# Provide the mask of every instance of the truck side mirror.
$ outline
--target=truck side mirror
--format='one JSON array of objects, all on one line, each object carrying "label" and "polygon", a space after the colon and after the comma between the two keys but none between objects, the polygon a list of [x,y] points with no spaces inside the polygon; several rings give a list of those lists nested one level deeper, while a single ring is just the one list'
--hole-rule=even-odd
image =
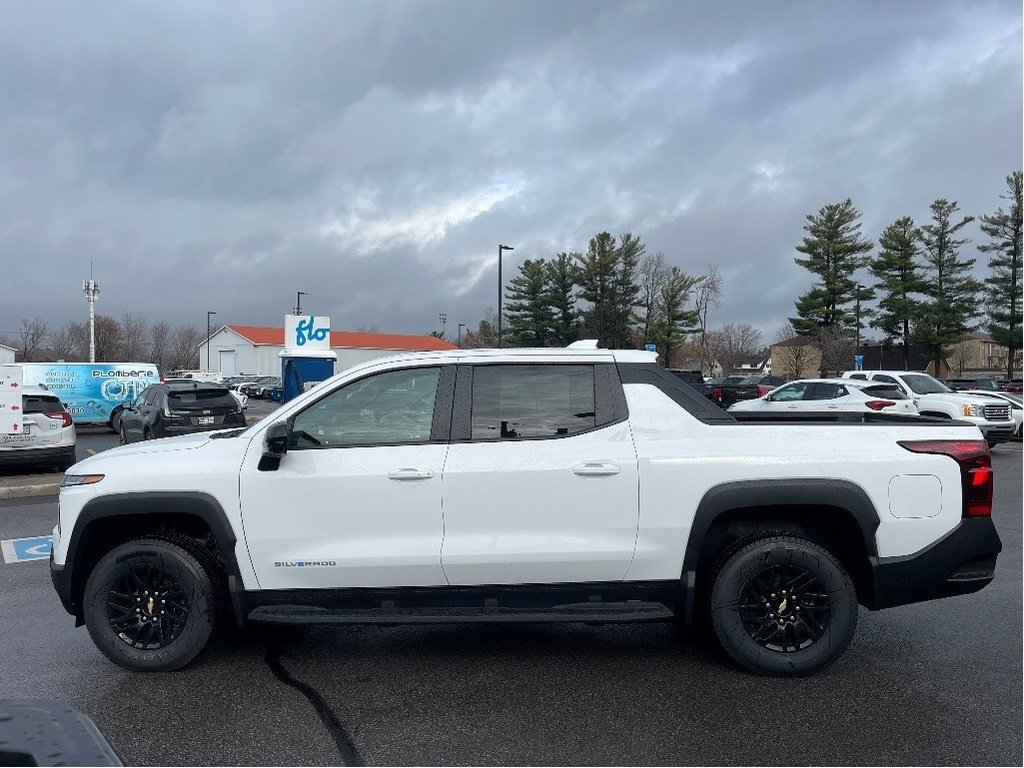
[{"label": "truck side mirror", "polygon": [[264,440],[264,450],[257,468],[261,471],[275,471],[279,468],[281,460],[287,451],[291,430],[287,422],[282,421],[272,424],[265,433]]}]

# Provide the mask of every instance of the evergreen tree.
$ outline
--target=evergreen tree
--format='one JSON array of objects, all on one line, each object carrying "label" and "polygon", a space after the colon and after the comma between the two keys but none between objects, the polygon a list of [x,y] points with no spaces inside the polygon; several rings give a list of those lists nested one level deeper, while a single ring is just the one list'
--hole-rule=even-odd
[{"label": "evergreen tree", "polygon": [[919,240],[922,245],[925,265],[922,277],[922,292],[925,297],[913,335],[918,342],[925,346],[938,376],[945,347],[960,340],[971,327],[971,320],[979,314],[977,301],[982,285],[970,275],[976,259],[959,260],[959,249],[971,240],[956,236],[974,217],[966,216],[955,224],[950,219],[960,208],[954,200],[938,199],[931,204],[932,223],[921,226]]},{"label": "evergreen tree", "polygon": [[1006,376],[1012,379],[1016,366],[1016,359],[1022,348],[1021,320],[1022,310],[1022,171],[1016,171],[1006,177],[1009,194],[999,196],[1011,202],[1008,213],[1000,206],[994,214],[979,217],[982,231],[990,238],[990,242],[979,246],[977,250],[993,254],[988,264],[993,273],[984,281],[989,286],[987,298],[988,312],[988,330],[994,341],[1008,349]]},{"label": "evergreen tree", "polygon": [[579,298],[589,303],[590,307],[582,312],[586,332],[596,338],[601,346],[608,348],[623,348],[632,342],[631,317],[637,302],[639,289],[635,282],[637,267],[644,252],[644,247],[639,238],[629,233],[622,234],[620,244],[608,232],[601,232],[590,240],[586,254],[576,254],[577,260],[575,279],[579,289]]},{"label": "evergreen tree", "polygon": [[552,335],[553,315],[548,304],[549,298],[547,262],[543,259],[527,259],[520,267],[519,273],[511,280],[506,294],[505,315],[507,323],[509,341],[511,346],[544,347]]},{"label": "evergreen tree", "polygon": [[887,227],[879,237],[879,253],[869,262],[869,270],[878,281],[875,285],[881,295],[878,306],[877,318],[870,324],[884,332],[888,343],[901,339],[903,346],[904,370],[909,370],[911,327],[920,310],[920,300],[914,296],[922,287],[917,260],[920,253],[919,240],[921,232],[915,227],[912,217],[906,216],[898,219]]},{"label": "evergreen tree", "polygon": [[827,204],[815,214],[807,214],[804,229],[808,234],[795,249],[806,255],[806,259],[796,258],[796,263],[812,272],[820,280],[795,302],[798,317],[790,319],[794,328],[800,335],[817,336],[824,330],[853,330],[855,323],[853,314],[848,307],[856,301],[858,288],[853,274],[867,262],[866,255],[874,245],[860,236],[860,213],[849,198],[842,202]]},{"label": "evergreen tree", "polygon": [[655,310],[654,321],[652,325],[653,339],[666,366],[670,366],[673,352],[679,348],[687,335],[694,332],[699,327],[699,319],[696,309],[686,307],[693,292],[702,278],[690,276],[677,267],[672,267],[658,292],[658,299]]},{"label": "evergreen tree", "polygon": [[566,346],[580,338],[579,315],[575,305],[575,296],[574,263],[577,255],[560,252],[546,265],[547,303],[551,316],[551,343],[555,346]]}]

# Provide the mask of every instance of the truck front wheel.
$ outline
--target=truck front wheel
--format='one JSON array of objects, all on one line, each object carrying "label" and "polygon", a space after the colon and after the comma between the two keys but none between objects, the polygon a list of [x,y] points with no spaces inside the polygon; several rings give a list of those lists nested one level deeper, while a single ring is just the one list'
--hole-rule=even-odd
[{"label": "truck front wheel", "polygon": [[795,536],[780,535],[759,539],[738,550],[720,568],[712,586],[710,606],[712,624],[716,637],[729,655],[748,670],[765,675],[806,675],[824,668],[844,652],[852,638],[856,626],[858,606],[854,586],[845,569],[831,553],[814,543]]},{"label": "truck front wheel", "polygon": [[139,672],[171,671],[187,665],[205,648],[213,633],[218,614],[217,593],[211,575],[194,554],[184,547],[163,539],[146,538],[133,540],[114,548],[103,557],[92,571],[86,584],[83,601],[85,622],[95,644],[111,661],[128,670]]}]

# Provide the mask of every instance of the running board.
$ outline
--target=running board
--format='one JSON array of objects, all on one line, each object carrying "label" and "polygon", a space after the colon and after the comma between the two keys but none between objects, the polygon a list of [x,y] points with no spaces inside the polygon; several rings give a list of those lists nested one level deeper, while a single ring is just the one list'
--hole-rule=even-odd
[{"label": "running board", "polygon": [[254,622],[284,624],[404,624],[582,622],[592,623],[662,621],[674,619],[674,613],[661,603],[631,601],[619,603],[590,603],[568,604],[546,609],[484,608],[392,608],[368,609],[332,609],[298,605],[259,606],[248,614],[248,620]]}]

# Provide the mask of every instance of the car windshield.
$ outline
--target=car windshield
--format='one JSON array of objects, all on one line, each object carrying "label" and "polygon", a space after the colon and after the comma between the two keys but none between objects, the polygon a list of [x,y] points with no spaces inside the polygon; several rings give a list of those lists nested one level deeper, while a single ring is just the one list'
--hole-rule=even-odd
[{"label": "car windshield", "polygon": [[903,379],[913,392],[917,394],[949,393],[954,391],[931,376],[926,374],[904,374]]}]

